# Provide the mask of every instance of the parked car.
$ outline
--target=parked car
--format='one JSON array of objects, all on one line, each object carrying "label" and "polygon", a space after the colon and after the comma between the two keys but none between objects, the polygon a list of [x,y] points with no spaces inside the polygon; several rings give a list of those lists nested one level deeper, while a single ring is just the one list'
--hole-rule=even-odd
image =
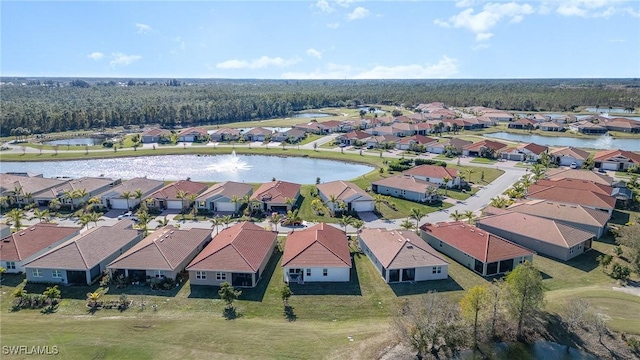
[{"label": "parked car", "polygon": [[576,169],[578,166],[576,165],[578,164],[574,162],[570,164],[570,168],[572,169]]},{"label": "parked car", "polygon": [[139,219],[130,211],[128,211],[118,216],[118,220],[120,220],[128,218],[134,221],[139,221]]},{"label": "parked car", "polygon": [[601,168],[599,168],[598,171],[600,173],[605,173],[606,174],[607,173],[605,169]]}]

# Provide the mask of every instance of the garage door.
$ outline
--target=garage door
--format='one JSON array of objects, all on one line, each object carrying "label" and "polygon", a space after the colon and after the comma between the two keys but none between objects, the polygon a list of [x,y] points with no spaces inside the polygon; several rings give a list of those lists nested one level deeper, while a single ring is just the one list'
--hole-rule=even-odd
[{"label": "garage door", "polygon": [[113,209],[127,209],[127,200],[123,199],[111,199],[111,205]]},{"label": "garage door", "polygon": [[354,211],[361,211],[359,212],[366,211],[373,211],[374,209],[374,202],[372,201],[363,201],[361,202],[353,202],[352,205]]},{"label": "garage door", "polygon": [[602,168],[604,168],[606,170],[618,170],[618,163],[602,163]]},{"label": "garage door", "polygon": [[233,212],[237,209],[235,208],[236,204],[235,203],[225,202],[217,202],[216,205],[217,211],[226,212]]},{"label": "garage door", "polygon": [[167,208],[170,209],[178,210],[182,209],[182,202],[180,201],[168,201],[167,204]]}]

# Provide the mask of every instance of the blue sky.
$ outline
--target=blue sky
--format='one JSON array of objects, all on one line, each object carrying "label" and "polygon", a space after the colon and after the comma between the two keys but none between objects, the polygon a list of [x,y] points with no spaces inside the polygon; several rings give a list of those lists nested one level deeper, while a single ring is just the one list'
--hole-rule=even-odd
[{"label": "blue sky", "polygon": [[529,78],[640,77],[640,0],[474,1],[386,1],[318,0],[314,1],[207,1],[185,2],[170,1],[110,2],[78,1],[2,1],[0,8],[1,16],[0,75],[7,76],[260,78],[271,79],[451,78]]}]

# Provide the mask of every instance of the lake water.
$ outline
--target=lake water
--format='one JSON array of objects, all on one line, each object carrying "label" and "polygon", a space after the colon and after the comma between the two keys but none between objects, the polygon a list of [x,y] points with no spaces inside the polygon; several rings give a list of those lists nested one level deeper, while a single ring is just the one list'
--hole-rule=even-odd
[{"label": "lake water", "polygon": [[632,151],[640,151],[640,136],[633,138],[615,139],[609,136],[602,136],[590,138],[550,137],[532,134],[518,134],[502,132],[487,134],[484,136],[499,139],[522,142],[531,142],[542,145],[551,146],[569,146],[592,149],[622,149]]},{"label": "lake water", "polygon": [[65,146],[69,145],[74,146],[80,146],[89,145],[89,146],[102,144],[106,140],[103,138],[72,138],[66,139],[55,140],[43,142],[43,144],[48,145],[56,145]]},{"label": "lake water", "polygon": [[[515,343],[502,343],[494,345],[494,354],[483,354],[490,360],[583,360],[597,360],[598,358],[592,355],[574,348],[565,346],[557,343],[545,341],[537,341],[533,344]],[[474,357],[470,351],[466,351],[457,359],[468,360],[480,357]]]},{"label": "lake water", "polygon": [[331,114],[321,113],[298,113],[300,114],[296,114],[292,117],[297,118],[315,118],[328,117],[332,116]]},{"label": "lake water", "polygon": [[30,172],[41,173],[45,177],[65,176],[76,178],[87,176],[101,176],[128,179],[136,177],[145,177],[161,180],[176,180],[190,178],[195,181],[206,181],[211,182],[232,181],[258,183],[271,181],[274,177],[279,180],[305,184],[315,184],[316,177],[320,177],[322,182],[353,179],[373,170],[372,166],[328,160],[294,157],[265,156],[261,155],[241,155],[237,156],[227,155],[204,156],[190,155],[165,155],[157,156],[100,159],[69,161],[35,162],[0,162],[1,172]]},{"label": "lake water", "polygon": [[601,107],[597,108],[593,107],[589,107],[584,110],[588,112],[599,113],[624,113],[626,109],[620,108],[615,108],[609,109],[609,107]]}]

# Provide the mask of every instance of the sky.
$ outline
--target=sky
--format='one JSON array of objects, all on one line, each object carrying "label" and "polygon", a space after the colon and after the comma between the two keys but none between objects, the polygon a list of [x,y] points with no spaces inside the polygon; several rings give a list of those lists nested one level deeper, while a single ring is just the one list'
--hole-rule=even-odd
[{"label": "sky", "polygon": [[524,0],[501,1],[459,0],[370,1],[348,0],[284,1],[68,1],[21,1],[3,0],[0,4],[0,76],[112,77],[143,78],[365,79],[538,78],[640,78],[640,0]]}]

